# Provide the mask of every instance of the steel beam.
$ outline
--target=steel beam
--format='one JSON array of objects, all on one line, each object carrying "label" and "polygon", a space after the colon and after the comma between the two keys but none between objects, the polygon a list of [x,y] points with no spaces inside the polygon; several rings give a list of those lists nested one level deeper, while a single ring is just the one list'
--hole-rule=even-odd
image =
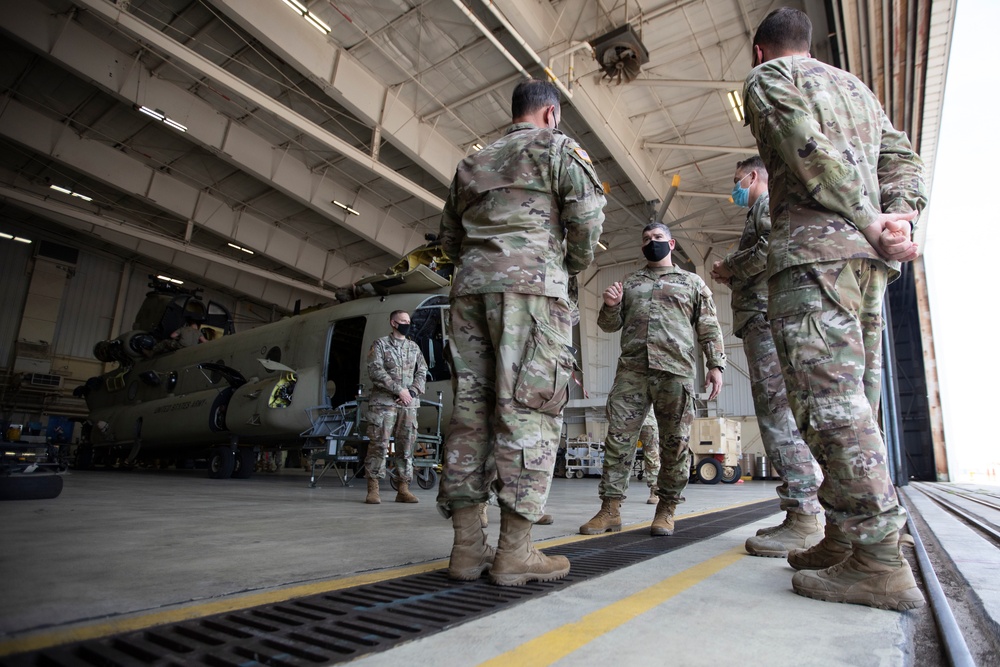
[{"label": "steel beam", "polygon": [[[427,190],[399,174],[392,168],[376,161],[365,151],[360,150],[237,77],[128,13],[103,0],[73,0],[76,4],[85,7],[95,15],[106,20],[114,26],[159,54],[206,78],[217,85],[257,106],[262,110],[279,118],[297,131],[315,140],[347,158],[360,167],[391,183],[436,210],[443,209],[444,201]],[[183,112],[173,119],[183,124],[186,120]]]},{"label": "steel beam", "polygon": [[758,151],[757,147],[718,146],[699,144],[690,144],[671,142],[644,142],[643,147],[649,149],[679,149],[683,150],[728,153],[741,154],[756,154]]},{"label": "steel beam", "polygon": [[353,55],[337,46],[282,3],[271,0],[215,0],[214,5],[298,71],[307,77],[364,122],[372,126],[380,126],[382,134],[396,147],[444,184],[450,183],[458,163],[466,154],[432,126],[422,122],[410,105],[398,96],[398,88],[391,89],[374,76]]},{"label": "steel beam", "polygon": [[245,211],[233,210],[220,199],[170,175],[152,168],[125,153],[102,143],[77,136],[66,126],[27,107],[5,95],[0,100],[4,112],[0,119],[0,135],[132,196],[139,198],[182,220],[189,220],[202,227],[316,279],[317,284],[343,285],[353,283],[364,275],[362,269],[275,226],[272,222]]},{"label": "steel beam", "polygon": [[18,207],[33,212],[58,224],[78,230],[145,257],[155,263],[178,268],[258,300],[291,310],[298,299],[308,303],[335,300],[337,296],[333,292],[234,260],[149,231],[138,224],[110,218],[33,193],[0,185],[0,197]]},{"label": "steel beam", "polygon": [[[392,255],[400,256],[423,242],[424,229],[417,229],[386,211],[384,205],[314,170],[286,149],[272,144],[235,120],[218,112],[205,101],[177,84],[156,76],[138,64],[133,64],[134,56],[117,50],[74,22],[52,15],[36,2],[24,0],[18,12],[0,13],[0,29],[14,35],[51,59],[58,65],[95,84],[124,103],[139,104],[166,112],[173,119],[182,118],[188,132],[178,135],[197,143],[228,163],[250,174]],[[333,200],[350,203],[361,215],[353,216],[332,204]],[[382,220],[376,234],[374,220]],[[141,91],[141,99],[134,99],[135,91]]]}]

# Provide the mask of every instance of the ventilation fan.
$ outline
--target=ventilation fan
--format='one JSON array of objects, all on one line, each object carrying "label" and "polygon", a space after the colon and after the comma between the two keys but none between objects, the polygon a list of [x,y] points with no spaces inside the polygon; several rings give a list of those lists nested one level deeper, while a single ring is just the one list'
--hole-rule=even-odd
[{"label": "ventilation fan", "polygon": [[604,73],[601,80],[605,78],[618,84],[630,82],[638,76],[641,66],[649,61],[649,56],[646,48],[641,42],[631,24],[625,24],[605,34],[590,40],[598,62]]}]

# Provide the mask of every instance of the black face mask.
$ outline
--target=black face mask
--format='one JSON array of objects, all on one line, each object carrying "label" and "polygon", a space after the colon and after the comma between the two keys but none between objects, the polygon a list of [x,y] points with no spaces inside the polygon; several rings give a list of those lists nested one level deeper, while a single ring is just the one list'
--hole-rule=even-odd
[{"label": "black face mask", "polygon": [[669,255],[671,251],[669,241],[664,241],[652,240],[641,248],[645,258],[651,262],[659,262]]},{"label": "black face mask", "polygon": [[411,325],[408,323],[397,323],[396,327],[398,331],[401,335],[406,336],[408,333]]}]

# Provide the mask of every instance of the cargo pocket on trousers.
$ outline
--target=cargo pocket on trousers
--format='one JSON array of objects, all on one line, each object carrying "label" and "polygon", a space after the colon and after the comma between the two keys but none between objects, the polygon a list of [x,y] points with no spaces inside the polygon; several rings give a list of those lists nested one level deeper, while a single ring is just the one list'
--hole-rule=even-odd
[{"label": "cargo pocket on trousers", "polygon": [[768,309],[768,317],[772,324],[775,348],[783,365],[787,364],[790,369],[798,371],[811,365],[824,363],[832,360],[832,354],[826,338],[824,326],[821,320],[823,305],[822,293],[818,287],[811,285],[772,294],[769,298]]},{"label": "cargo pocket on trousers", "polygon": [[521,405],[550,416],[559,416],[569,399],[569,384],[577,363],[572,348],[564,343],[554,330],[536,321],[533,326],[531,335],[525,346],[512,397]]},{"label": "cargo pocket on trousers", "polygon": [[811,429],[821,432],[822,452],[826,459],[824,474],[836,480],[864,479],[870,476],[874,467],[877,462],[866,457],[859,442],[858,419],[851,399],[834,401],[812,402],[809,418]]},{"label": "cargo pocket on trousers", "polygon": [[554,468],[555,458],[553,448],[539,444],[526,447],[522,450],[523,466],[525,470],[535,471],[552,472]]}]

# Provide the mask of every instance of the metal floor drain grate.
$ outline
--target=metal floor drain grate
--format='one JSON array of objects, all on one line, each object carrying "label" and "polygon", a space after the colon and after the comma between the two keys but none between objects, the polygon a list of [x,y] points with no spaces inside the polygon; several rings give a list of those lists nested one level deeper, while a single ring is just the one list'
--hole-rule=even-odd
[{"label": "metal floor drain grate", "polygon": [[671,538],[653,538],[644,530],[628,531],[545,549],[545,553],[565,555],[573,566],[567,578],[550,582],[533,582],[517,588],[493,587],[485,577],[473,582],[452,581],[440,570],[238,611],[0,658],[3,667],[37,666],[106,667],[205,665],[211,667],[225,667],[326,665],[349,661],[495,612],[509,606],[642,561],[756,521],[778,511],[772,500],[682,520]]}]

